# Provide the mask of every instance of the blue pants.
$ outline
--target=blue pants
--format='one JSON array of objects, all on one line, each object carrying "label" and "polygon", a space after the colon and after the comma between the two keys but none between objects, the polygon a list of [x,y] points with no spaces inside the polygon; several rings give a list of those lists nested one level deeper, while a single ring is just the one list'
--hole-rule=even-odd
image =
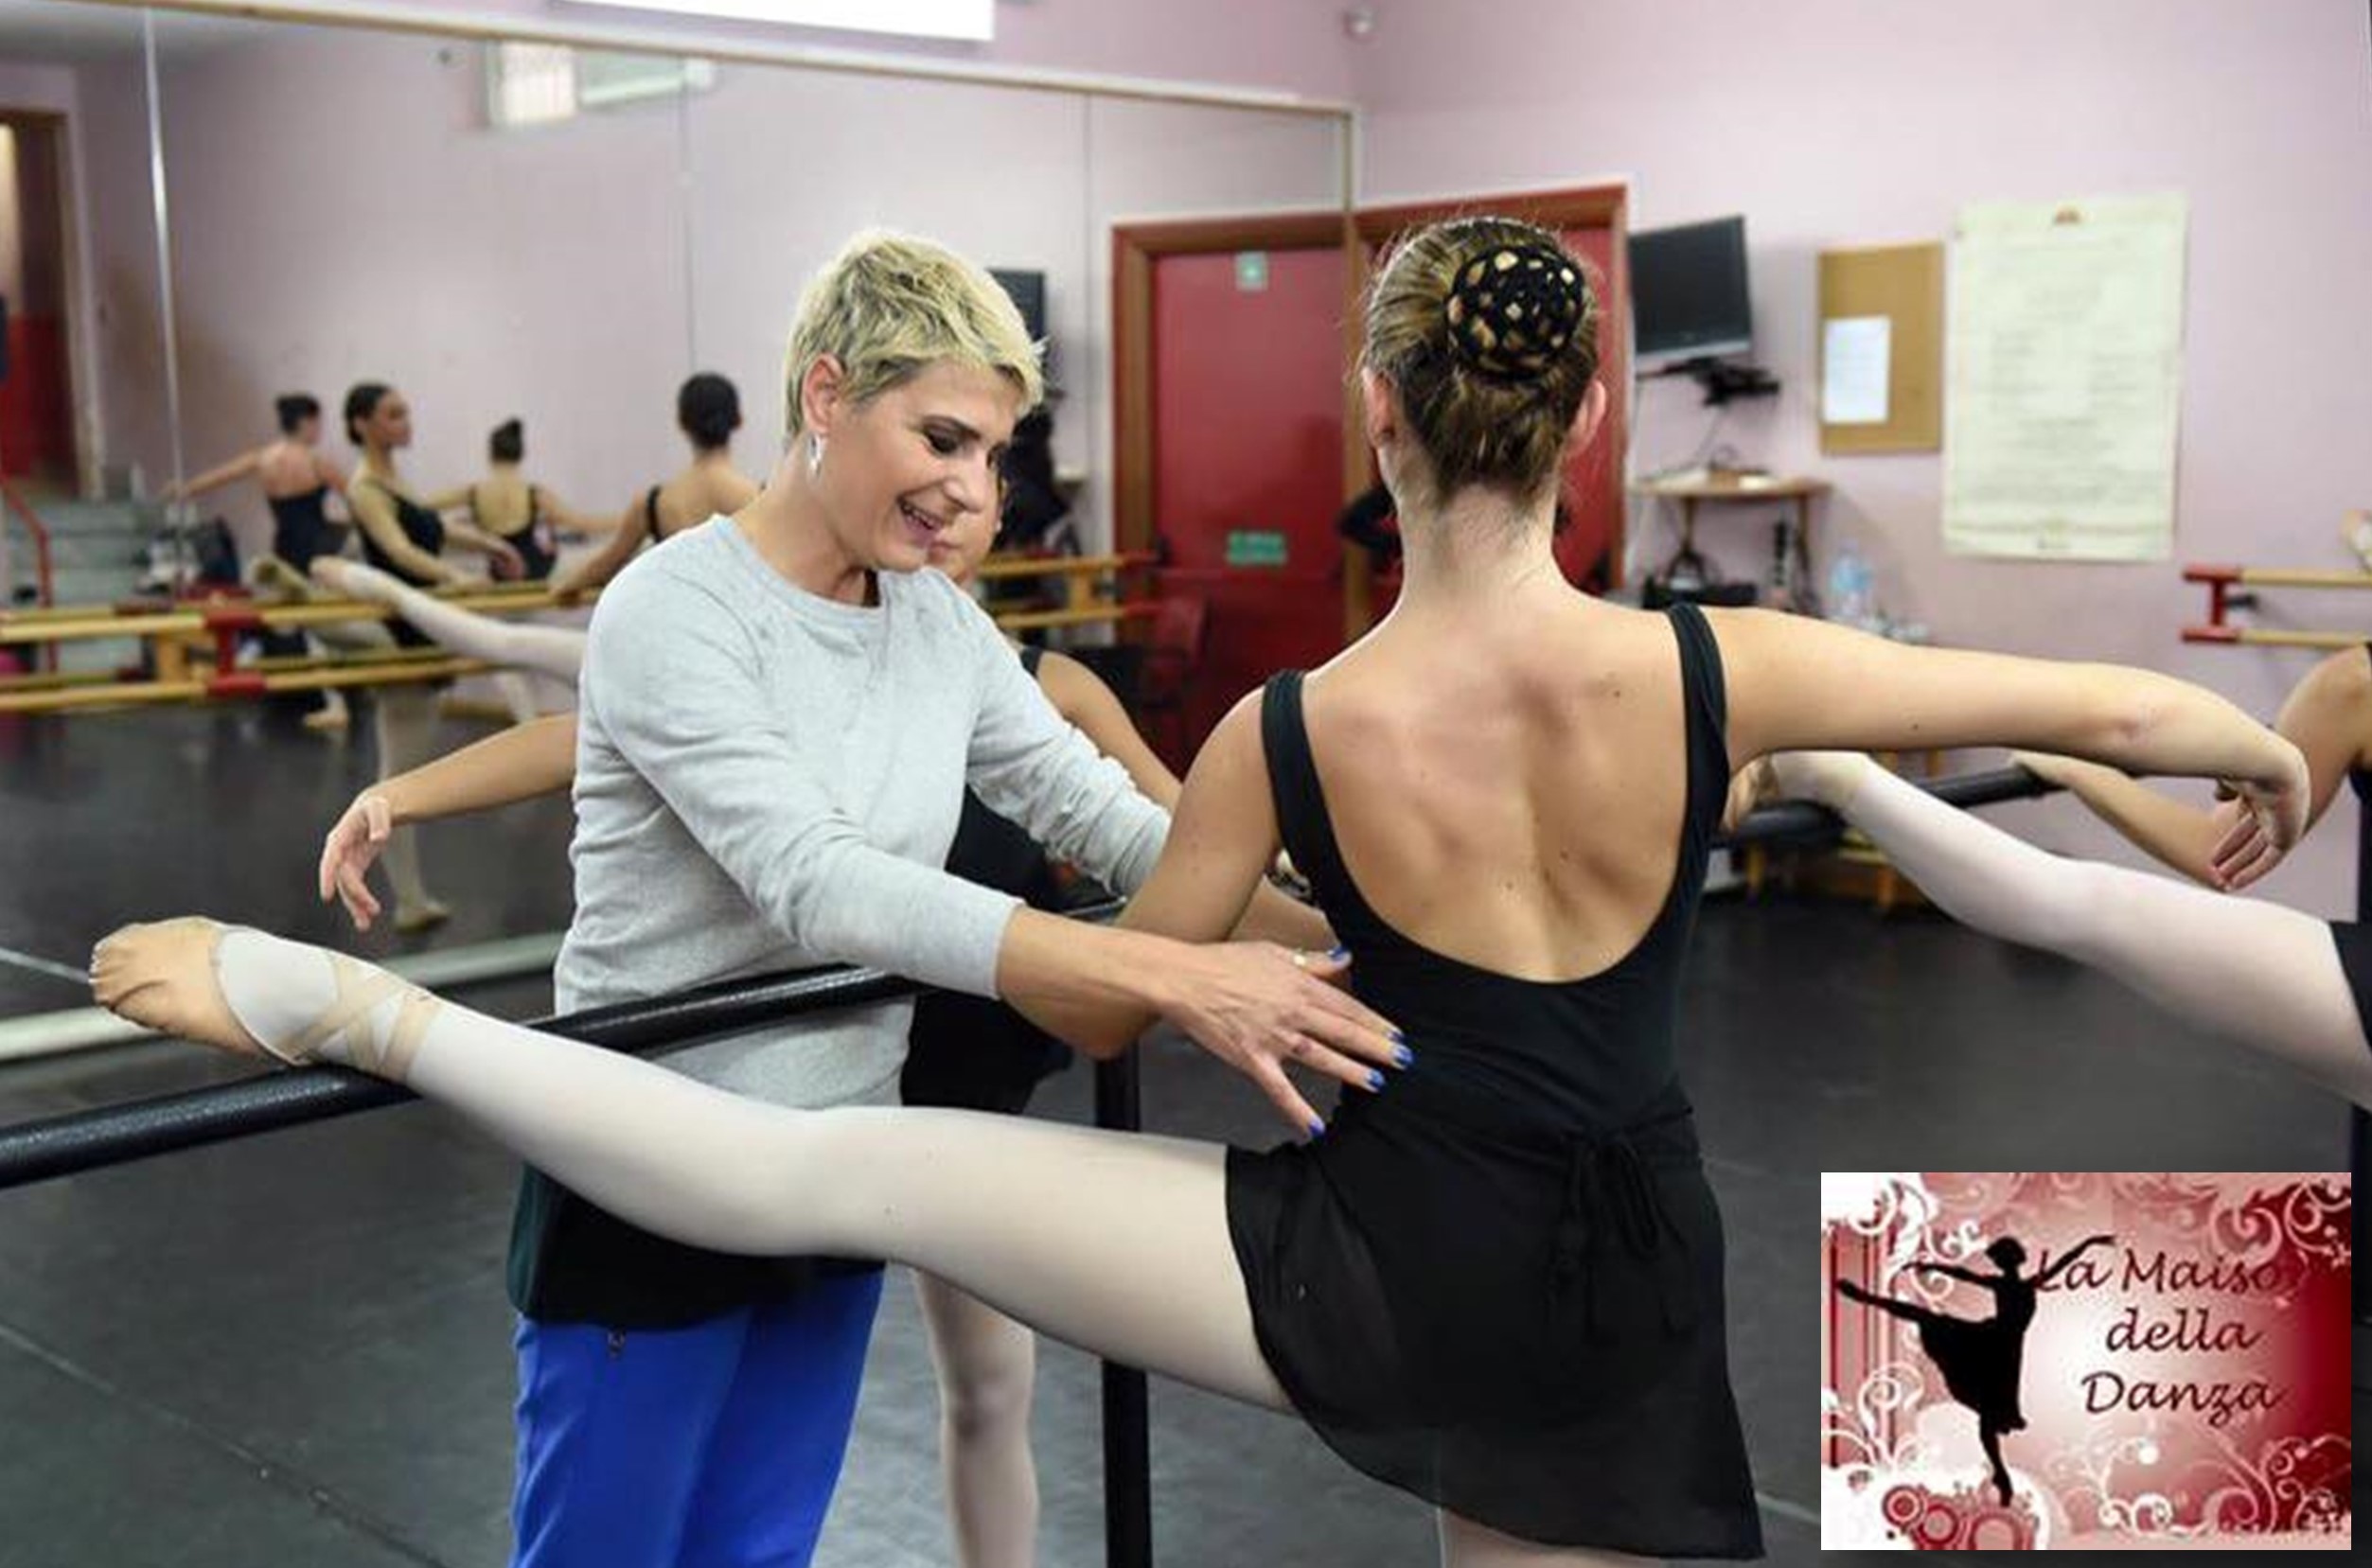
[{"label": "blue pants", "polygon": [[520,1323],[516,1338],[520,1376],[514,1568],[800,1568],[809,1563],[842,1464],[884,1275],[877,1271],[821,1280],[790,1299],[745,1309],[676,1330],[611,1330],[596,1325]]}]

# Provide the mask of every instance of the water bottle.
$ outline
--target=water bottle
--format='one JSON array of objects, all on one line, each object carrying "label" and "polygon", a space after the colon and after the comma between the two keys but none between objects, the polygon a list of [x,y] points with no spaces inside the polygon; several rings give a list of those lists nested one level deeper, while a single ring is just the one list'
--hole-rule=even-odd
[{"label": "water bottle", "polygon": [[1844,625],[1859,627],[1869,625],[1874,616],[1871,570],[1850,539],[1838,549],[1829,572],[1829,617]]}]

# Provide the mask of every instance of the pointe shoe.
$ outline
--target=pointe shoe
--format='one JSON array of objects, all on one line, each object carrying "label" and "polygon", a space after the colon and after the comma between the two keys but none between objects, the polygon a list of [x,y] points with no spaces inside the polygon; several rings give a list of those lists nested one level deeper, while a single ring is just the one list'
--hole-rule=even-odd
[{"label": "pointe shoe", "polygon": [[[327,1009],[285,1042],[261,1042],[241,1024],[227,1001],[220,974],[221,945],[225,937],[250,928],[225,925],[201,916],[124,926],[101,940],[94,951],[91,969],[95,1000],[116,1015],[157,1031],[240,1055],[270,1059],[294,1067],[318,1063],[334,1042],[358,1069],[401,1084],[441,1001],[393,975],[337,953],[316,949],[328,965],[335,995]],[[371,1017],[388,1000],[401,997],[383,1047],[377,1038]]]},{"label": "pointe shoe", "polygon": [[395,918],[395,926],[399,934],[413,934],[433,928],[451,918],[451,909],[434,898],[416,905],[399,906]]},{"label": "pointe shoe", "polygon": [[305,714],[300,722],[305,728],[318,731],[345,732],[350,725],[350,712],[348,706],[333,690],[327,694],[329,700],[322,707]]}]

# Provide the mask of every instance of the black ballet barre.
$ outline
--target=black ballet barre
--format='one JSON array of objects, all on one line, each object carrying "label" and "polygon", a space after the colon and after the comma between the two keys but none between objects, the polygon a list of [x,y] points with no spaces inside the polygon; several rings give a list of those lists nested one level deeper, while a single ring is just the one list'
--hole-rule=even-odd
[{"label": "black ballet barre", "polygon": [[[0,1190],[390,1105],[413,1099],[410,1091],[351,1070],[325,1066],[299,1072],[269,1073],[231,1084],[31,1121],[0,1130]],[[835,967],[724,982],[677,995],[529,1022],[528,1027],[638,1056],[812,1013],[921,995],[931,988],[875,969]],[[1148,1398],[1142,1371],[1107,1362],[1102,1367],[1107,1568],[1148,1568],[1151,1561]],[[1842,837],[1844,825],[1834,814],[1805,802],[1781,802],[1758,811],[1717,844],[1781,843],[1816,845]],[[1921,782],[1938,798],[1963,808],[2047,794],[2055,788],[2019,766]],[[1141,1085],[1134,1052],[1095,1065],[1095,1117],[1098,1127],[1133,1132],[1141,1127]],[[1071,911],[1073,918],[1108,922],[1122,906],[1112,901]]]},{"label": "black ballet barre", "polygon": [[[322,1068],[297,1073],[267,1074],[240,1083],[0,1127],[0,1190],[151,1156],[373,1109],[412,1099],[407,1091],[346,1069]],[[930,988],[875,969],[829,968],[729,981],[650,1000],[530,1021],[530,1027],[616,1050],[643,1054],[816,1012],[917,995]],[[1799,802],[1766,805],[1717,844],[1733,848],[1752,843],[1818,844],[1843,837],[1843,823],[1826,809]],[[2055,788],[2017,766],[1921,782],[1944,802],[1965,808],[2046,794]],[[1137,1104],[1116,1097],[1098,1111],[1099,1125],[1136,1124]],[[1107,902],[1071,912],[1076,918],[1107,922],[1121,906]]]}]

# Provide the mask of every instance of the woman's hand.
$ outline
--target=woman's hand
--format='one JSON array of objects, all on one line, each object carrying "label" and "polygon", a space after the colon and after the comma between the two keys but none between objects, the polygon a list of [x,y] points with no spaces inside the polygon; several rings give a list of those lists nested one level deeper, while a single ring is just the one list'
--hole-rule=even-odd
[{"label": "woman's hand", "polygon": [[2084,769],[2099,767],[2103,766],[2058,755],[2012,749],[2009,754],[2012,764],[2024,767],[2043,782],[2065,788],[2072,788],[2076,780]]},{"label": "woman's hand", "polygon": [[1321,1073],[1354,1088],[1372,1091],[1384,1086],[1383,1068],[1407,1066],[1414,1060],[1398,1030],[1337,985],[1351,963],[1346,950],[1314,954],[1266,943],[1233,943],[1189,948],[1175,978],[1174,1000],[1161,1009],[1165,1017],[1211,1053],[1250,1079],[1299,1131],[1317,1136],[1325,1124],[1284,1071],[1289,1063]]},{"label": "woman's hand", "polygon": [[343,903],[358,930],[368,930],[382,907],[367,886],[366,873],[389,839],[393,825],[392,805],[384,795],[372,791],[359,795],[330,831],[325,842],[318,870],[318,895],[324,903],[335,896]]},{"label": "woman's hand", "polygon": [[2286,739],[2277,741],[2285,751],[2284,767],[2270,781],[2224,781],[2218,793],[2225,798],[2216,809],[2217,821],[2225,828],[2210,856],[2210,868],[2218,885],[2229,892],[2242,890],[2274,869],[2305,833],[2310,810],[2310,779],[2303,753]]}]

